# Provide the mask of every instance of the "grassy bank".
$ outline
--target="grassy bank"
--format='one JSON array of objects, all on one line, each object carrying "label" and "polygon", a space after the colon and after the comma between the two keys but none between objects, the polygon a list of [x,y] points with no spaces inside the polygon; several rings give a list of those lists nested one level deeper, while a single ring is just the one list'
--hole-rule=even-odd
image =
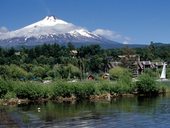
[{"label": "grassy bank", "polygon": [[66,98],[67,97],[75,96],[78,99],[86,99],[90,98],[91,95],[99,95],[108,93],[113,94],[117,93],[115,94],[131,93],[133,90],[132,86],[122,85],[120,83],[109,81],[82,81],[76,82],[58,81],[53,82],[48,84],[44,84],[39,82],[34,82],[26,81],[28,82],[14,81],[6,81],[1,79],[0,82],[0,94],[1,98],[9,99],[12,98],[17,98],[24,99],[26,98],[31,100],[42,99],[56,99],[60,97]]},{"label": "grassy bank", "polygon": [[159,82],[157,82],[151,78],[147,76],[140,77],[140,81],[134,82],[124,80],[112,81],[80,81],[76,82],[60,81],[55,81],[51,83],[45,84],[40,82],[24,81],[26,82],[6,80],[0,79],[0,98],[2,99],[9,100],[13,98],[14,99],[18,99],[39,100],[59,100],[63,101],[68,100],[81,100],[86,99],[105,98],[110,99],[110,98],[127,94],[151,95],[150,96],[159,94],[165,92],[170,89],[165,85]]}]

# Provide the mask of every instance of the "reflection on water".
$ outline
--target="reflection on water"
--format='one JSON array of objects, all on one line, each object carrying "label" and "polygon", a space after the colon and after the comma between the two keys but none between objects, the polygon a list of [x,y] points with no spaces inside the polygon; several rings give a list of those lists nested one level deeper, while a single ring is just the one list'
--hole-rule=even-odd
[{"label": "reflection on water", "polygon": [[51,127],[58,128],[79,128],[83,127],[94,128],[118,128],[116,127],[123,128],[139,128],[143,127],[156,128],[166,128],[170,127],[170,96],[159,97],[155,98],[134,97],[132,98],[120,98],[113,100],[110,102],[105,101],[101,102],[85,102],[70,104],[72,103],[55,103],[49,102],[41,104],[25,104],[19,105],[15,107],[6,107],[0,106],[0,128],[12,127],[17,128],[34,128],[38,127],[45,128]]}]

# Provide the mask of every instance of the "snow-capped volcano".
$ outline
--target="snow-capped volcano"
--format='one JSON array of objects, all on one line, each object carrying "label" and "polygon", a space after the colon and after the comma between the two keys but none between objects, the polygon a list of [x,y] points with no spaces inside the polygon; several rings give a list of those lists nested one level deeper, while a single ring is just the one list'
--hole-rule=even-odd
[{"label": "snow-capped volcano", "polygon": [[52,16],[46,16],[45,18],[37,22],[14,31],[3,33],[0,34],[0,46],[6,47],[13,46],[21,46],[25,45],[30,46],[39,45],[45,43],[55,43],[64,44],[69,42],[82,44],[87,43],[100,43],[98,44],[105,43],[110,43],[110,41],[98,35],[92,33],[82,27],[80,27],[57,18],[58,17]]}]

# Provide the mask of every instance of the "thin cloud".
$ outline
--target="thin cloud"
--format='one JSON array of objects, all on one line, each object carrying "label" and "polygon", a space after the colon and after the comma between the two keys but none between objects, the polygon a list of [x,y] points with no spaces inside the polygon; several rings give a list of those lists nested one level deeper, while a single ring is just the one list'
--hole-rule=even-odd
[{"label": "thin cloud", "polygon": [[46,13],[46,15],[52,15],[50,8],[48,6],[46,1],[44,0],[39,0],[39,2]]},{"label": "thin cloud", "polygon": [[113,41],[117,41],[122,43],[127,44],[130,42],[131,42],[131,38],[120,34],[116,32],[106,29],[95,29],[97,30],[93,31],[93,33],[104,37],[108,39]]},{"label": "thin cloud", "polygon": [[8,32],[8,29],[6,27],[2,26],[1,28],[0,26],[0,33],[4,33]]}]

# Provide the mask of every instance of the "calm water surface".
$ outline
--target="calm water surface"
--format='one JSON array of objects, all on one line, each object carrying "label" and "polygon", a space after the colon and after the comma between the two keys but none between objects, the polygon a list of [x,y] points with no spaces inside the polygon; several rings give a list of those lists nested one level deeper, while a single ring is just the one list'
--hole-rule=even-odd
[{"label": "calm water surface", "polygon": [[165,96],[161,96],[156,98],[132,97],[134,98],[120,98],[113,100],[110,102],[105,101],[97,102],[92,102],[70,103],[55,103],[49,102],[41,104],[24,104],[16,106],[6,107],[0,106],[0,128],[59,128],[170,128],[170,95]]}]

